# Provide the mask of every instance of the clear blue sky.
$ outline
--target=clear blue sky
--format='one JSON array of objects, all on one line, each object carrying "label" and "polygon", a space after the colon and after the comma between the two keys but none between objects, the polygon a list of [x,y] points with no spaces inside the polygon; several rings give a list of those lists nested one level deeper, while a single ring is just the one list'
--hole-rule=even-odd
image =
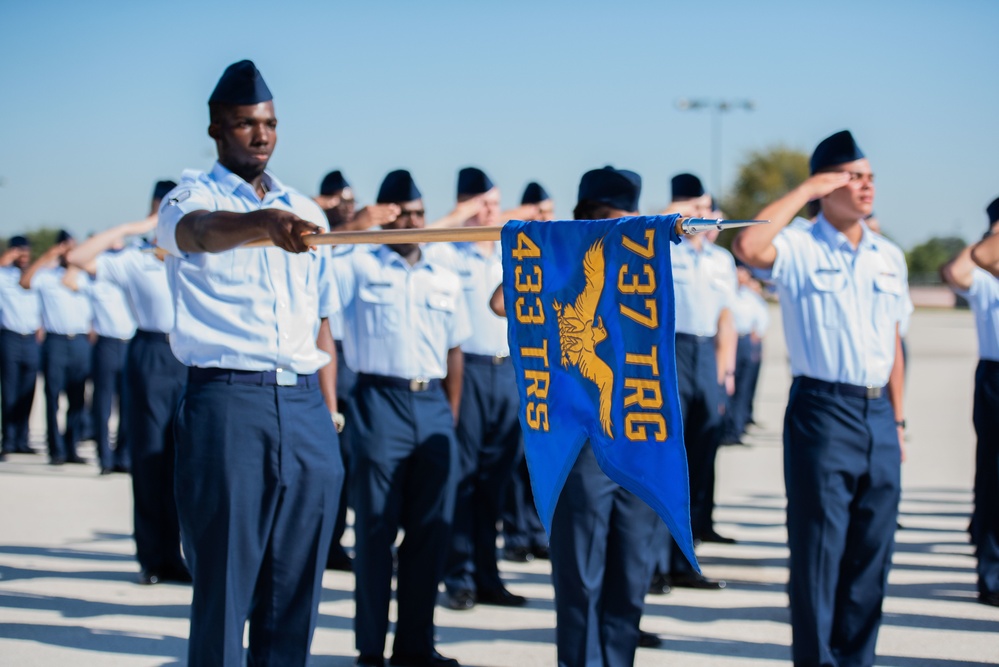
[{"label": "clear blue sky", "polygon": [[275,95],[280,139],[270,168],[285,182],[311,195],[328,169],[343,168],[363,204],[372,200],[383,175],[393,168],[410,168],[424,193],[429,215],[443,214],[453,202],[457,169],[470,163],[483,167],[502,189],[505,207],[515,205],[526,182],[537,178],[554,194],[559,216],[570,217],[580,173],[609,163],[636,170],[644,177],[642,211],[651,211],[668,201],[670,176],[683,170],[698,173],[712,188],[711,121],[707,112],[679,112],[674,103],[681,97],[752,98],[757,110],[729,112],[723,119],[723,182],[730,187],[738,163],[750,151],[781,144],[809,152],[820,139],[844,127],[852,130],[878,173],[877,211],[887,232],[907,247],[940,233],[976,238],[986,229],[984,206],[999,194],[999,2],[988,0],[940,1],[740,2],[443,1],[327,2],[35,2],[0,3],[0,237],[44,226],[61,226],[82,234],[145,215],[153,181],[211,165],[215,147],[207,136],[207,98],[225,66],[244,57],[255,61]]}]

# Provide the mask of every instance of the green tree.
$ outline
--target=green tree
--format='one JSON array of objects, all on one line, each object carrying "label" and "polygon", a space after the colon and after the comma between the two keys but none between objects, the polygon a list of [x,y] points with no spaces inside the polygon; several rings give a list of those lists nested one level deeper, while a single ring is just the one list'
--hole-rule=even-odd
[{"label": "green tree", "polygon": [[939,282],[939,269],[968,244],[960,237],[934,237],[925,242],[914,247],[905,254],[910,276],[910,282]]},{"label": "green tree", "polygon": [[[751,152],[740,166],[735,184],[728,196],[722,201],[722,209],[730,219],[749,219],[756,215],[762,208],[784,195],[809,177],[809,159],[806,153],[780,145]],[[719,243],[727,247],[738,230],[733,230],[722,233]]]}]

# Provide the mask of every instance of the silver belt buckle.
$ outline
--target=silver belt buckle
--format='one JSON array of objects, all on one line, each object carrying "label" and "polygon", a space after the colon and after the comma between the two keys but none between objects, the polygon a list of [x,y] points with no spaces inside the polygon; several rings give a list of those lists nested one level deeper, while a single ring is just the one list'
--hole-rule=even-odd
[{"label": "silver belt buckle", "polygon": [[276,371],[276,382],[278,386],[296,386],[298,383],[298,374],[289,370],[278,368]]},{"label": "silver belt buckle", "polygon": [[882,395],[882,388],[873,386],[867,386],[866,391],[866,399],[879,399]]},{"label": "silver belt buckle", "polygon": [[428,390],[429,381],[420,377],[415,379],[411,379],[409,385],[410,391],[415,392],[422,392]]},{"label": "silver belt buckle", "polygon": [[493,356],[492,361],[493,365],[502,365],[505,361],[507,357],[499,355],[495,355],[497,356]]}]

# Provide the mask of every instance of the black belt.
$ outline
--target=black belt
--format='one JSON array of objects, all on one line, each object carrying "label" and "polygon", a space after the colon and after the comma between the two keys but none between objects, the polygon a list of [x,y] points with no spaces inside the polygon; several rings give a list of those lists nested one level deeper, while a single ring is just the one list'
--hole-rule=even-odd
[{"label": "black belt", "polygon": [[23,339],[30,338],[35,338],[36,334],[35,332],[24,334],[8,329],[0,329],[0,334],[5,335],[9,335],[16,336]]},{"label": "black belt", "polygon": [[46,332],[46,338],[61,340],[66,340],[71,341],[77,338],[86,338],[88,334],[62,334]]},{"label": "black belt", "polygon": [[979,363],[982,368],[990,372],[994,372],[999,371],[999,361],[986,359],[980,359]]},{"label": "black belt", "polygon": [[847,396],[866,399],[878,399],[887,394],[884,387],[867,386],[863,386],[834,382],[830,382],[804,376],[797,376],[796,380],[802,388],[811,389]]},{"label": "black belt", "polygon": [[238,384],[264,386],[295,386],[318,387],[318,373],[306,375],[283,370],[271,371],[252,371],[212,368],[188,367],[188,383],[224,382],[230,384]]},{"label": "black belt", "polygon": [[691,334],[676,332],[675,337],[677,342],[683,341],[700,344],[714,343],[714,336],[700,336]]},{"label": "black belt", "polygon": [[140,329],[136,331],[134,338],[136,339],[151,340],[159,342],[169,343],[169,334],[163,332]]},{"label": "black belt", "polygon": [[364,373],[358,373],[358,383],[404,389],[413,392],[422,392],[439,389],[441,386],[441,379],[408,379],[396,377]]},{"label": "black belt", "polygon": [[465,352],[463,356],[465,361],[472,364],[491,365],[502,365],[508,363],[510,359],[510,356],[490,355],[482,355],[469,353]]}]

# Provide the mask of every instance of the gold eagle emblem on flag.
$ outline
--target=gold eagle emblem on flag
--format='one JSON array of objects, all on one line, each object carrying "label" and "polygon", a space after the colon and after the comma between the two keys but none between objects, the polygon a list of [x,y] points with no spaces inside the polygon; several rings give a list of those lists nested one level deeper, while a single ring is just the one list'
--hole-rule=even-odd
[{"label": "gold eagle emblem on flag", "polygon": [[601,297],[605,281],[605,265],[603,239],[593,243],[585,254],[583,265],[586,285],[572,304],[553,303],[558,322],[559,338],[561,349],[561,363],[564,368],[577,367],[581,375],[595,384],[599,392],[599,419],[606,435],[612,438],[611,404],[614,372],[596,353],[596,346],[608,336],[600,317],[596,317],[596,309]]}]

